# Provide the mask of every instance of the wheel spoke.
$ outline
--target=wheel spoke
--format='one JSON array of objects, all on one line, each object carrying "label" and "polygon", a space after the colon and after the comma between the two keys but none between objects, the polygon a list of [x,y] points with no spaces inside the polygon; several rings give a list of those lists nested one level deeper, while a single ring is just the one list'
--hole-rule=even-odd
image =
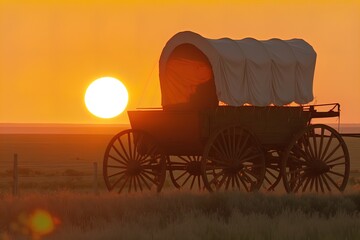
[{"label": "wheel spoke", "polygon": [[[146,180],[143,176],[143,174],[140,174],[138,175],[139,177],[145,184],[148,189],[151,190],[151,188],[149,184],[148,184]],[[139,183],[141,186],[140,182],[139,180]]]},{"label": "wheel spoke", "polygon": [[302,192],[306,192],[305,191],[311,179],[308,177],[307,176],[306,181],[303,187]]},{"label": "wheel spoke", "polygon": [[322,181],[322,177],[321,174],[318,178],[318,179],[320,186],[321,192],[324,193],[324,189]]},{"label": "wheel spoke", "polygon": [[304,144],[303,142],[305,149],[306,151],[307,149],[307,151],[309,155],[309,157],[310,155],[312,159],[316,158],[315,156],[309,140],[309,133],[305,133],[307,134],[304,134]]},{"label": "wheel spoke", "polygon": [[129,179],[129,177],[127,176],[122,186],[119,188],[118,193],[121,193],[122,189],[123,190]]},{"label": "wheel spoke", "polygon": [[327,181],[326,182],[326,178],[322,175],[319,176],[322,178],[322,179],[325,185],[329,192],[331,192],[331,189]]},{"label": "wheel spoke", "polygon": [[318,192],[318,177],[315,177],[315,191]]},{"label": "wheel spoke", "polygon": [[225,154],[227,160],[231,159],[230,153],[228,148],[228,144],[230,143],[226,142],[226,140],[224,134],[224,132],[222,132],[220,133],[223,144],[222,144]]},{"label": "wheel spoke", "polygon": [[127,165],[128,159],[125,158],[118,150],[115,146],[112,146],[112,148],[114,148],[119,157],[121,157],[124,161],[124,162],[117,158],[109,154],[108,156],[116,161],[125,165]]},{"label": "wheel spoke", "polygon": [[320,158],[321,159],[323,159],[325,157],[330,146],[334,135],[333,134],[332,132],[331,134],[328,141],[327,142],[325,149]]},{"label": "wheel spoke", "polygon": [[142,172],[147,173],[145,174],[151,175],[155,177],[159,176],[158,175],[158,172],[156,172],[151,169],[149,169],[153,171],[149,171],[148,169],[142,169]]},{"label": "wheel spoke", "polygon": [[183,173],[176,178],[175,177],[175,181],[177,181],[181,178],[186,174],[189,172],[185,171]]},{"label": "wheel spoke", "polygon": [[121,171],[114,174],[108,176],[108,178],[109,178],[119,175],[123,174],[127,171],[125,170],[123,171]]},{"label": "wheel spoke", "polygon": [[218,153],[220,158],[224,160],[228,160],[227,159],[226,155],[224,155],[223,151],[219,150],[219,149],[216,145],[216,143],[214,143],[212,147],[212,149],[213,149]]},{"label": "wheel spoke", "polygon": [[137,191],[137,186],[136,177],[138,175],[135,175],[134,177],[133,175],[133,179],[134,189],[136,193]]},{"label": "wheel spoke", "polygon": [[227,178],[225,188],[225,190],[228,190],[230,183],[230,179],[231,181],[230,177],[232,177],[228,175]]},{"label": "wheel spoke", "polygon": [[312,192],[313,187],[314,183],[314,179],[315,178],[311,177],[310,188],[310,192]]},{"label": "wheel spoke", "polygon": [[183,187],[187,182],[190,178],[191,176],[189,173],[186,179],[185,179],[181,186]]},{"label": "wheel spoke", "polygon": [[128,167],[122,166],[112,165],[108,165],[105,167],[112,168],[125,169]]},{"label": "wheel spoke", "polygon": [[326,172],[324,175],[339,191],[340,189],[339,187],[334,180],[329,176],[328,175]]},{"label": "wheel spoke", "polygon": [[318,157],[321,158],[322,154],[323,143],[324,137],[324,130],[326,129],[322,128],[321,127],[320,140],[319,153]]},{"label": "wheel spoke", "polygon": [[142,185],[140,181],[139,175],[136,175],[135,178],[137,180],[141,193],[143,190]]},{"label": "wheel spoke", "polygon": [[198,183],[199,190],[203,190],[201,188],[201,176],[199,175],[198,177],[197,175]]},{"label": "wheel spoke", "polygon": [[313,128],[312,135],[314,150],[314,154],[315,158],[318,158],[317,147],[316,134],[314,129]]},{"label": "wheel spoke", "polygon": [[327,161],[324,163],[330,164],[328,163],[334,162],[341,159],[345,158],[345,155],[343,155],[338,157],[337,157],[333,159]]},{"label": "wheel spoke", "polygon": [[112,186],[111,185],[109,190],[112,191],[117,184],[122,180],[125,178],[127,178],[127,176],[125,175],[123,175],[118,179],[117,180]]},{"label": "wheel spoke", "polygon": [[345,164],[345,162],[341,162],[341,163],[332,164],[328,164],[329,167],[332,168],[336,166],[346,165]]},{"label": "wheel spoke", "polygon": [[265,175],[264,179],[267,183],[271,185],[272,183],[269,178]]},{"label": "wheel spoke", "polygon": [[190,189],[192,189],[195,181],[196,180],[196,176],[194,175],[192,175],[193,177],[191,184]]},{"label": "wheel spoke", "polygon": [[231,184],[233,190],[235,187],[235,176],[231,176]]},{"label": "wheel spoke", "polygon": [[159,184],[153,179],[149,176],[148,175],[147,173],[143,172],[140,174],[142,175],[154,184],[157,185]]},{"label": "wheel spoke", "polygon": [[335,172],[330,170],[330,171],[327,172],[330,173],[344,178],[345,176],[345,175]]},{"label": "wheel spoke", "polygon": [[235,178],[235,182],[239,190],[242,189],[240,187],[240,183],[237,175],[235,175],[234,178]]},{"label": "wheel spoke", "polygon": [[340,142],[331,152],[323,161],[325,162],[338,150],[341,145]]},{"label": "wheel spoke", "polygon": [[124,146],[121,140],[120,139],[119,137],[118,140],[118,141],[126,157],[126,159],[131,159],[127,153],[127,151],[126,151]]},{"label": "wheel spoke", "polygon": [[187,163],[191,162],[191,158],[189,162],[189,159],[187,159],[182,156],[176,156],[179,158],[185,162],[186,163],[182,163],[186,165]]},{"label": "wheel spoke", "polygon": [[[278,177],[273,173],[271,172],[273,171],[271,171],[267,169],[266,168],[266,173],[270,174],[272,177],[276,179]],[[279,172],[278,170],[277,172]]]},{"label": "wheel spoke", "polygon": [[[132,145],[131,147],[132,143],[131,140],[131,136],[130,132],[127,136],[128,142],[128,146],[130,159],[134,159],[132,155]],[[131,187],[131,179],[130,181],[130,189]]]},{"label": "wheel spoke", "polygon": [[[244,150],[246,147],[249,140],[250,136],[249,134],[245,134],[245,138],[241,146],[241,147],[239,145],[241,144],[241,141],[239,140],[236,146],[236,149],[238,149],[239,149],[238,151],[236,152],[235,157],[237,159],[241,159],[241,157],[243,154]],[[243,133],[244,133],[243,129],[242,132]],[[239,148],[239,147],[241,148],[240,149]]]}]

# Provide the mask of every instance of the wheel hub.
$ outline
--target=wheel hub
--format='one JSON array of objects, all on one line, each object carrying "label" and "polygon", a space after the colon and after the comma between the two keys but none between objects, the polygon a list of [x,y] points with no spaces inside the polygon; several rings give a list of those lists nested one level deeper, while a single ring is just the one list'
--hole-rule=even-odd
[{"label": "wheel hub", "polygon": [[319,160],[316,160],[312,162],[309,167],[310,167],[309,172],[314,175],[319,175],[327,172],[330,171],[330,167],[324,162]]},{"label": "wheel hub", "polygon": [[127,169],[127,173],[130,175],[136,175],[140,174],[141,170],[141,166],[139,162],[138,161],[130,160],[128,163]]},{"label": "wheel hub", "polygon": [[196,161],[192,161],[187,164],[187,169],[186,169],[189,174],[191,175],[200,176],[201,174],[201,162]]}]

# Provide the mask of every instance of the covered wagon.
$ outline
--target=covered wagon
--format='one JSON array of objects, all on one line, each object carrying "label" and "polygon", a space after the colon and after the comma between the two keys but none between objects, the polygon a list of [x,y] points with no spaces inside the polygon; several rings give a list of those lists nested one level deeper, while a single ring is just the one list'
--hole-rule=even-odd
[{"label": "covered wagon", "polygon": [[286,192],[319,192],[344,191],[349,175],[349,153],[343,140],[336,130],[324,124],[310,124],[313,118],[340,116],[339,104],[325,104],[327,111],[317,111],[318,105],[305,105],[313,101],[313,81],[316,58],[316,52],[306,41],[299,39],[284,40],[276,39],[261,41],[251,38],[233,40],[228,38],[216,39],[207,39],[195,33],[187,31],[178,33],[169,40],[162,51],[159,62],[159,75],[162,98],[162,109],[140,109],[128,112],[131,129],[120,132],[112,138],[106,149],[103,164],[103,174],[106,185],[110,191],[126,192],[139,191],[161,191],[168,171],[172,183],[178,188],[218,191],[228,190],[255,191],[261,189],[274,190],[282,178]]}]

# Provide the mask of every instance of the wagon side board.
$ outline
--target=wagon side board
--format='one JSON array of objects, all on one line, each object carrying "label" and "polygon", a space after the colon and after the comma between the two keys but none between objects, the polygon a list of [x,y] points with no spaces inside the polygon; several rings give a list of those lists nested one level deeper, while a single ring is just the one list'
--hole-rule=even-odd
[{"label": "wagon side board", "polygon": [[310,113],[307,111],[303,111],[303,107],[275,107],[277,106],[259,107],[250,106],[236,107],[225,106],[219,108],[215,111],[209,112],[209,132],[212,132],[220,127],[234,124],[239,125],[251,131],[258,139],[263,146],[271,148],[281,148],[287,145],[293,136],[295,134],[302,129],[309,123],[310,117]]},{"label": "wagon side board", "polygon": [[129,120],[133,129],[141,130],[146,132],[154,137],[167,155],[201,155],[204,142],[204,127],[206,124],[206,117],[200,111],[174,111],[152,110],[139,110],[135,111],[128,111]]},{"label": "wagon side board", "polygon": [[153,110],[146,110],[128,111],[131,127],[134,129],[145,131],[154,137],[167,155],[202,155],[203,149],[209,136],[216,131],[221,128],[232,125],[238,125],[245,128],[253,133],[264,147],[271,149],[280,149],[286,146],[293,136],[308,124],[310,119],[310,111],[303,111],[303,107],[274,107],[276,106],[262,107],[247,106],[237,107],[223,106],[213,110],[203,111],[175,111]]}]

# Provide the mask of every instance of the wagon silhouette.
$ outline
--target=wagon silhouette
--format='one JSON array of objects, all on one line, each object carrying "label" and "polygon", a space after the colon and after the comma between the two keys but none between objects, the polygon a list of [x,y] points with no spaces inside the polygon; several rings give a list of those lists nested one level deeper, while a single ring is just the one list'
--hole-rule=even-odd
[{"label": "wagon silhouette", "polygon": [[313,100],[312,85],[316,59],[316,53],[308,43],[300,39],[285,40],[275,39],[260,41],[250,38],[240,40],[222,39],[208,39],[192,32],[179,32],[168,41],[161,54],[159,65],[159,73],[162,98],[162,109],[140,109],[128,112],[131,128],[115,135],[109,143],[106,150],[103,163],[103,173],[106,186],[110,191],[125,192],[148,191],[161,191],[168,171],[172,183],[176,188],[215,191],[235,190],[249,192],[263,189],[271,191],[282,181],[287,192],[323,192],[344,191],[348,180],[350,164],[349,155],[345,142],[336,130],[324,124],[310,124],[313,118],[340,117],[340,107],[339,103],[318,105],[305,105]]}]

